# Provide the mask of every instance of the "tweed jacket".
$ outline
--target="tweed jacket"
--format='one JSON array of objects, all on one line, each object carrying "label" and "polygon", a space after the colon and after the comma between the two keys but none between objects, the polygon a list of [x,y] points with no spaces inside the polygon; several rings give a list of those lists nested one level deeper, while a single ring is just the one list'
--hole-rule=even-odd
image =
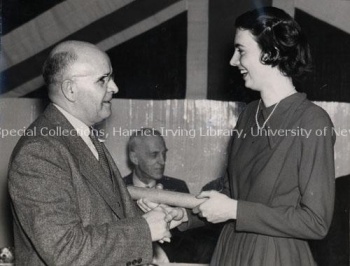
[{"label": "tweed jacket", "polygon": [[85,143],[72,126],[59,110],[50,104],[45,111],[28,129],[36,133],[32,136],[22,136],[15,148],[11,157],[9,167],[9,191],[11,199],[14,218],[14,231],[16,262],[16,266],[65,265],[133,265],[150,262],[152,258],[152,244],[150,230],[145,219],[141,217],[139,212],[127,191],[119,172],[110,154],[105,150],[112,174],[111,178],[106,176],[101,166]]}]

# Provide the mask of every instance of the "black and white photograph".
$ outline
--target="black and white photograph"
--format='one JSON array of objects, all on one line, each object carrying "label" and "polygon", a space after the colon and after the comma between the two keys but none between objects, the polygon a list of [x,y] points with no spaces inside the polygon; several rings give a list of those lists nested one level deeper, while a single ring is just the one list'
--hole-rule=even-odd
[{"label": "black and white photograph", "polygon": [[120,266],[350,266],[350,0],[3,0],[1,4],[0,82],[0,266]]}]

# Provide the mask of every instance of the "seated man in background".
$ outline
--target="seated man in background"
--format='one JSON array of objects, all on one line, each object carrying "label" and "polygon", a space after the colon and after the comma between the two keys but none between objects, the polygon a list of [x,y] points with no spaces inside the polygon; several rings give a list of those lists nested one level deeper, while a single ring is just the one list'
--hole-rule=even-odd
[{"label": "seated man in background", "polygon": [[[151,128],[142,128],[131,135],[128,144],[128,155],[133,171],[127,176],[123,178],[127,186],[132,186],[154,188],[154,187],[177,192],[190,193],[186,183],[182,180],[164,175],[167,149],[164,139],[159,131]],[[164,250],[170,262],[205,263],[209,263],[212,254],[214,250],[219,233],[211,224],[207,227],[203,227],[196,229],[189,230],[185,232],[181,232],[176,229],[171,230],[172,236],[170,243],[163,243],[161,246]]]},{"label": "seated man in background", "polygon": [[164,189],[178,192],[189,193],[189,190],[186,183],[182,180],[171,177],[164,176],[167,148],[164,140],[159,131],[149,128],[144,128],[135,132],[131,136],[128,143],[128,150],[130,163],[132,164],[133,171],[127,176],[123,178],[127,186],[132,185],[139,187],[146,187],[151,188],[159,186]]}]

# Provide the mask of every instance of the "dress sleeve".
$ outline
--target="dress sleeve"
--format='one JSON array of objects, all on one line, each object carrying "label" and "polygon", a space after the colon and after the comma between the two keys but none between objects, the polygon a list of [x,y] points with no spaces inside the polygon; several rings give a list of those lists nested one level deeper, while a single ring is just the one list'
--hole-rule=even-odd
[{"label": "dress sleeve", "polygon": [[[141,216],[111,221],[110,223],[92,224],[84,224],[79,214],[78,194],[72,180],[76,174],[76,169],[71,167],[69,161],[63,152],[68,153],[60,143],[45,141],[33,141],[23,145],[11,161],[9,175],[9,190],[13,203],[14,212],[20,225],[43,261],[48,265],[118,265],[134,259],[149,263],[152,259],[151,235],[146,221]],[[142,248],[138,248],[140,243],[144,244]]]},{"label": "dress sleeve", "polygon": [[298,179],[300,195],[300,199],[296,206],[287,206],[271,207],[263,204],[244,201],[238,201],[238,206],[236,226],[237,230],[257,233],[280,237],[289,237],[309,239],[319,239],[324,237],[327,233],[331,223],[334,204],[334,188],[335,184],[334,161],[334,145],[335,139],[332,133],[332,123],[327,114],[323,111],[310,115],[301,126],[306,129],[311,130],[312,133],[308,139],[304,137],[300,138],[300,154],[294,155],[299,157],[298,172]]},{"label": "dress sleeve", "polygon": [[234,188],[232,188],[230,182],[230,177],[229,179],[230,174],[228,164],[231,160],[232,153],[235,142],[242,136],[239,136],[238,132],[244,133],[243,132],[243,130],[244,126],[242,121],[247,120],[246,117],[250,115],[252,105],[247,105],[249,106],[240,113],[238,118],[234,129],[235,129],[234,133],[229,142],[227,149],[228,153],[227,164],[225,175],[223,177],[223,186],[221,191],[220,192],[231,198],[236,198],[234,197],[238,195],[235,195]]}]

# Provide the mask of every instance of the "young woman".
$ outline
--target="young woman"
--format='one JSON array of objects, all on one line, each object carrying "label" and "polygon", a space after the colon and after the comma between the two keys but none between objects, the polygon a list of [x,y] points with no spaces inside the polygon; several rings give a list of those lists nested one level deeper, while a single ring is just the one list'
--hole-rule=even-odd
[{"label": "young woman", "polygon": [[[229,64],[238,68],[242,75],[247,88],[260,92],[261,99],[249,104],[239,117],[236,128],[245,134],[234,137],[230,149],[226,188],[224,193],[212,192],[203,192],[197,197],[209,199],[192,211],[214,223],[226,222],[210,265],[225,266],[263,265],[270,266],[277,265],[288,266],[316,265],[314,261],[307,242],[308,239],[321,239],[326,235],[331,222],[334,200],[334,161],[333,148],[335,140],[331,135],[332,122],[324,110],[307,100],[305,94],[297,92],[293,81],[310,70],[311,58],[308,44],[298,24],[282,10],[272,7],[266,7],[245,13],[236,20],[235,52]],[[193,217],[189,217],[190,224]]]}]

